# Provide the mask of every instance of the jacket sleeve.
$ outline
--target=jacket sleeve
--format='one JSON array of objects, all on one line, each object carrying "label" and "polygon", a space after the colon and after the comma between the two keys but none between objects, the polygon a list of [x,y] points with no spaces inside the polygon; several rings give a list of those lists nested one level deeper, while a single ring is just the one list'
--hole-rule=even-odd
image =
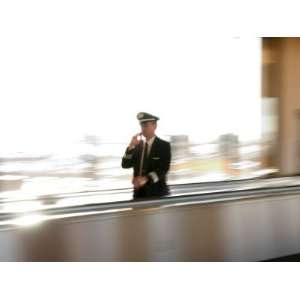
[{"label": "jacket sleeve", "polygon": [[166,143],[162,149],[162,150],[160,154],[161,158],[160,159],[160,163],[158,167],[158,168],[147,174],[148,179],[149,177],[150,182],[156,183],[157,182],[164,178],[169,170],[170,166],[171,158],[171,150],[170,143]]},{"label": "jacket sleeve", "polygon": [[136,148],[130,149],[130,151],[128,147],[127,146],[124,156],[122,158],[122,165],[121,163],[122,168],[130,168],[134,166],[136,161]]}]

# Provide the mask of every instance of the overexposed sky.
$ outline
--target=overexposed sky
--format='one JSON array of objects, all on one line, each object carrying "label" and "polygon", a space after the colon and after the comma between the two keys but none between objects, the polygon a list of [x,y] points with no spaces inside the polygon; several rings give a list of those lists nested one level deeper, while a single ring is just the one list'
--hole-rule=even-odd
[{"label": "overexposed sky", "polygon": [[0,51],[1,107],[0,128],[2,147],[16,151],[24,149],[42,149],[66,143],[86,133],[112,137],[116,141],[129,138],[139,130],[135,116],[138,111],[147,111],[160,117],[158,133],[162,136],[172,134],[187,134],[195,141],[212,140],[222,133],[235,132],[243,140],[259,138],[261,129],[260,103],[261,95],[261,39],[253,37],[243,37],[201,36],[189,17],[178,19],[175,15],[143,10],[138,14],[124,3],[116,6],[113,1],[100,5],[90,1],[84,5],[80,2],[55,1],[43,6],[34,0],[17,6],[6,6],[11,13],[9,19],[4,13],[0,16],[1,28],[10,28],[0,32],[2,44]]}]

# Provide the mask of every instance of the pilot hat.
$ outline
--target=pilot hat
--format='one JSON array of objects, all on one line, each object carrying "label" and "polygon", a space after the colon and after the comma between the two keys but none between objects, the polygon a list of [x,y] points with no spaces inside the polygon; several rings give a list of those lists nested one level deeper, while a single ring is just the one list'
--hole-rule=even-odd
[{"label": "pilot hat", "polygon": [[159,120],[159,118],[155,116],[145,112],[141,112],[137,114],[137,118],[140,123],[142,123],[150,121],[155,121]]}]

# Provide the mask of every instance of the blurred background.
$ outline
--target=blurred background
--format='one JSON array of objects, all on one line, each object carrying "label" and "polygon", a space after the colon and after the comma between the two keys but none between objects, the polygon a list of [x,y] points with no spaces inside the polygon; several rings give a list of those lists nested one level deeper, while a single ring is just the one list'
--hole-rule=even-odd
[{"label": "blurred background", "polygon": [[[54,0],[50,1],[0,1],[0,245],[0,261],[224,261],[264,261],[294,255],[299,261],[300,245],[299,199],[300,159],[300,38],[283,31],[286,16],[296,30],[297,8],[288,13],[281,9],[274,15],[274,6],[259,7],[251,12],[250,6],[241,5],[243,13],[239,14],[237,4],[232,10],[226,2],[215,5],[208,11],[189,2],[142,1],[72,1]],[[132,201],[131,170],[121,168],[121,159],[130,140],[140,129],[136,116],[139,111],[159,116],[157,135],[172,144],[172,158],[168,181],[171,193],[168,197],[146,201]],[[242,35],[244,20],[249,20],[250,33],[260,26],[258,19],[274,33],[274,25],[278,24],[283,37],[270,37],[259,34]],[[232,32],[229,36],[218,33],[223,28]],[[267,21],[270,16],[275,23]]]},{"label": "blurred background", "polygon": [[270,76],[275,74],[276,62],[273,45],[278,39],[249,37],[191,38],[195,32],[178,31],[176,35],[167,35],[166,28],[156,36],[143,34],[129,22],[124,28],[114,28],[112,20],[107,20],[113,33],[108,35],[100,28],[92,30],[91,24],[75,22],[70,25],[62,24],[63,18],[58,13],[58,23],[48,28],[47,23],[40,20],[45,27],[37,27],[29,21],[23,28],[14,29],[18,38],[10,42],[10,46],[2,50],[2,83],[0,153],[0,196],[2,200],[13,198],[34,198],[63,193],[130,188],[132,171],[121,169],[120,162],[130,138],[140,130],[135,115],[142,110],[159,116],[157,135],[171,142],[172,148],[172,162],[168,180],[169,184],[174,184],[230,180],[267,176],[274,174],[278,171],[275,155],[278,136],[278,95],[270,83]]}]

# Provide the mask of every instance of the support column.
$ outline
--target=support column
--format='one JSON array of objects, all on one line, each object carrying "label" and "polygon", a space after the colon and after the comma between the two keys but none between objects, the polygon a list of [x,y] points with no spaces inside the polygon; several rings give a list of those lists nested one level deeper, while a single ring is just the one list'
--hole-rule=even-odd
[{"label": "support column", "polygon": [[292,175],[300,173],[300,149],[299,145],[300,129],[300,47],[300,38],[283,38],[280,47],[280,53],[279,70],[280,74],[279,107],[279,140],[278,151],[279,169],[281,175]]}]

